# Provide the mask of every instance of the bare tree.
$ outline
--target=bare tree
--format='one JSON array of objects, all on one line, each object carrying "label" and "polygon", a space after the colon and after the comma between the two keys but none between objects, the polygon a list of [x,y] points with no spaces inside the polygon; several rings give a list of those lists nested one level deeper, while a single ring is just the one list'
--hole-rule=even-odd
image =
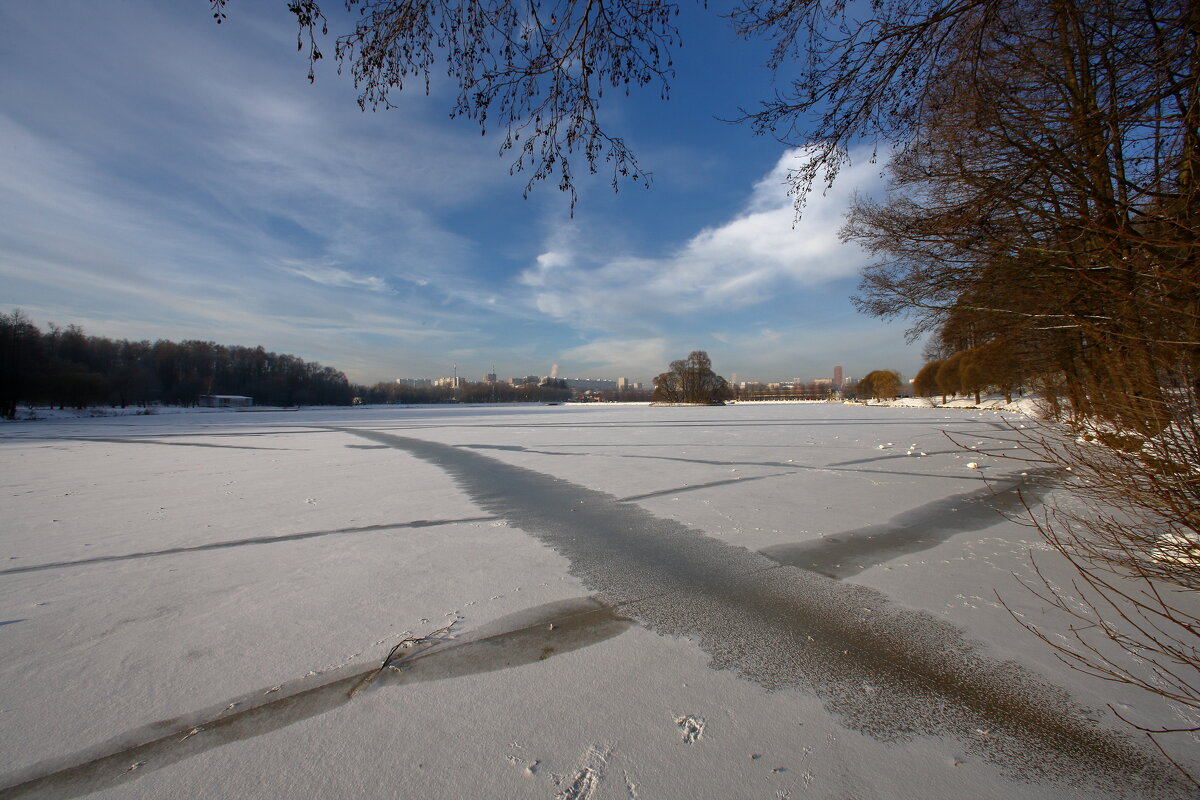
[{"label": "bare tree", "polygon": [[721,404],[732,398],[732,391],[727,381],[712,371],[710,358],[705,351],[693,351],[686,360],[679,360],[671,362],[669,370],[655,377],[653,398],[654,402],[700,404],[706,405]]},{"label": "bare tree", "polygon": [[[1034,3],[963,4],[976,23],[960,25],[941,41],[940,83],[914,90],[913,137],[890,162],[891,192],[883,202],[860,198],[844,232],[878,257],[864,273],[858,305],[870,314],[911,314],[914,335],[930,330],[961,351],[939,365],[938,384],[973,391],[1000,380],[989,372],[1032,377],[1048,392],[1054,423],[1020,442],[1027,458],[1071,473],[1074,502],[1051,507],[1034,520],[1049,544],[1075,568],[1075,582],[1064,587],[1047,580],[1037,590],[1072,621],[1070,643],[1042,634],[1072,666],[1161,695],[1194,712],[1200,689],[1196,593],[1200,548],[1200,426],[1197,421],[1197,387],[1200,380],[1200,209],[1195,168],[1200,161],[1200,9],[1194,3],[1048,0]],[[988,362],[989,347],[1016,363]],[[1172,729],[1196,732],[1193,722]]]},{"label": "bare tree", "polygon": [[1169,751],[1158,735],[1200,733],[1200,509],[1196,465],[1200,463],[1200,435],[1195,388],[1179,384],[1167,394],[1177,416],[1154,437],[1107,425],[1093,417],[1012,432],[1022,458],[1068,476],[1069,500],[1029,511],[1029,521],[1074,570],[1069,584],[1052,579],[1038,567],[1031,590],[1071,622],[1064,638],[1057,623],[1041,626],[1016,617],[1072,667],[1105,680],[1131,685],[1172,701],[1181,712],[1175,724],[1148,726],[1112,711],[1145,733],[1165,754]]}]

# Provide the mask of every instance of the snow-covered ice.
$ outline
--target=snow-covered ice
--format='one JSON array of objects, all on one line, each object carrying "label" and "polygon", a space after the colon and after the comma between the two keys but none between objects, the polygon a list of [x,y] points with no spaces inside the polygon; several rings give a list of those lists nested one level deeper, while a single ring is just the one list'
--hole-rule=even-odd
[{"label": "snow-covered ice", "polygon": [[[369,408],[250,414],[231,412],[24,422],[1,426],[0,685],[0,797],[348,797],[681,798],[686,797],[1059,798],[1188,796],[1175,773],[1114,717],[1107,704],[1141,724],[1178,725],[1180,717],[1165,702],[1070,671],[1009,615],[1055,625],[1012,574],[1027,575],[1031,548],[1052,577],[1060,566],[1031,530],[1003,517],[1055,490],[1053,477],[992,456],[986,438],[1006,425],[997,412],[781,403],[710,408],[625,406]],[[945,432],[978,443],[967,470]]]}]

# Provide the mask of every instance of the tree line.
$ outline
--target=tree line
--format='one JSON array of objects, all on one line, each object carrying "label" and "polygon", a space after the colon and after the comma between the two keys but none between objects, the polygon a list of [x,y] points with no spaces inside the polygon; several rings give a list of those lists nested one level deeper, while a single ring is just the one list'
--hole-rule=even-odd
[{"label": "tree line", "polygon": [[[14,419],[21,404],[79,409],[103,405],[124,408],[161,404],[195,406],[203,394],[249,395],[257,405],[282,406],[311,405],[554,402],[571,400],[573,393],[565,380],[556,379],[516,386],[504,383],[461,383],[456,389],[448,386],[415,387],[384,381],[369,386],[350,383],[342,371],[293,356],[266,351],[263,347],[229,346],[207,341],[129,341],[89,335],[77,325],[58,326],[52,323],[43,332],[21,310],[0,314],[0,417]],[[603,399],[650,399],[642,393],[608,391]]]},{"label": "tree line", "polygon": [[0,315],[0,415],[13,420],[20,404],[81,408],[99,405],[122,407],[156,404],[195,405],[202,394],[248,395],[258,404],[283,406],[351,404],[356,391],[341,371],[290,355],[273,353],[261,347],[227,346],[208,341],[131,341],[88,335],[77,325],[62,327],[51,324],[43,332],[20,310]]},{"label": "tree line", "polygon": [[380,382],[368,387],[358,387],[356,395],[363,403],[378,404],[408,404],[467,403],[556,402],[564,402],[572,398],[572,391],[563,380],[554,380],[539,384],[533,383],[516,386],[507,383],[483,382],[460,383],[459,387],[441,386],[416,387],[390,382]]},{"label": "tree line", "polygon": [[829,400],[835,393],[831,383],[821,383],[813,381],[801,384],[790,384],[773,388],[769,385],[755,382],[731,387],[734,399],[739,400],[774,399],[817,400]]},{"label": "tree line", "polygon": [[1073,2],[1051,0],[1023,5],[1015,20],[994,2],[965,3],[936,18],[913,17],[906,37],[939,45],[924,61],[931,81],[910,89],[917,99],[891,118],[891,124],[907,124],[913,133],[889,163],[890,191],[881,199],[859,198],[842,233],[867,247],[877,259],[865,272],[857,302],[862,311],[883,316],[910,315],[914,335],[932,331],[931,362],[919,380],[926,393],[978,392],[990,386],[1008,393],[1029,382],[1079,417],[1099,418],[1152,437],[1180,412],[1178,389],[1200,379],[1200,273],[1197,246],[1200,218],[1197,172],[1200,162],[1200,63],[1195,56],[1200,9],[1185,2]]},{"label": "tree line", "polygon": [[[1077,570],[1068,588],[1044,579],[1034,589],[1071,624],[1066,638],[1035,630],[1068,663],[1100,678],[1128,683],[1200,712],[1200,651],[1193,597],[1200,588],[1200,484],[1194,474],[1200,451],[1200,52],[1200,5],[1186,0],[982,0],[944,4],[907,1],[887,5],[903,24],[890,29],[850,23],[837,43],[799,31],[830,69],[818,83],[833,92],[825,127],[843,137],[872,133],[899,144],[887,164],[887,195],[856,200],[842,234],[875,256],[863,274],[857,305],[871,315],[909,317],[912,337],[929,334],[928,362],[915,378],[917,392],[928,395],[1033,389],[1046,400],[1053,424],[1011,434],[1026,458],[1065,475],[1078,502],[1052,505],[1030,518],[1049,544]],[[1146,730],[1150,734],[1200,730],[1194,724]]]}]

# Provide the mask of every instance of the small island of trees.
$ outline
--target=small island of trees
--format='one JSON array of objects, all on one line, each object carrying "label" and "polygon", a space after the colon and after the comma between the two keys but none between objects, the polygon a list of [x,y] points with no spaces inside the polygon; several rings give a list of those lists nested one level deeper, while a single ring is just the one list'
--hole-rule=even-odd
[{"label": "small island of trees", "polygon": [[692,351],[686,359],[671,362],[669,370],[654,378],[653,402],[665,404],[682,404],[715,405],[722,404],[733,397],[732,389],[726,380],[713,372],[711,360],[705,350]]}]

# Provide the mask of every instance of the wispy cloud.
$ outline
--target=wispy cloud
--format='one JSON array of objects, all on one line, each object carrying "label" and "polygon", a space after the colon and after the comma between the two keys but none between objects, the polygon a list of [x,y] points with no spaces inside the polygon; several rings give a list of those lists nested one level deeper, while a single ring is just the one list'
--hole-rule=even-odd
[{"label": "wispy cloud", "polygon": [[371,275],[357,275],[328,263],[315,263],[292,260],[282,260],[277,267],[279,271],[301,277],[318,284],[335,287],[363,288],[373,292],[393,292],[383,278]]},{"label": "wispy cloud", "polygon": [[[463,186],[483,187],[503,180],[482,167],[478,137],[457,134],[418,112],[403,117],[403,137],[395,136],[398,116],[362,115],[334,75],[310,87],[293,65],[263,47],[255,25],[219,29],[152,4],[131,12],[136,21],[99,18],[91,25],[66,26],[54,18],[11,20],[21,42],[0,59],[11,72],[42,49],[93,59],[93,80],[80,85],[73,62],[53,62],[4,86],[5,112],[0,114],[1,194],[0,267],[7,303],[21,306],[42,321],[77,322],[93,333],[117,337],[212,338],[231,343],[257,344],[336,364],[360,380],[406,373],[404,358],[420,364],[424,350],[478,342],[482,321],[472,308],[487,304],[488,291],[473,288],[474,244],[439,213],[472,196]],[[136,26],[145,48],[96,47],[96,39],[128,37],[127,25]],[[239,20],[256,18],[247,8]]]}]

